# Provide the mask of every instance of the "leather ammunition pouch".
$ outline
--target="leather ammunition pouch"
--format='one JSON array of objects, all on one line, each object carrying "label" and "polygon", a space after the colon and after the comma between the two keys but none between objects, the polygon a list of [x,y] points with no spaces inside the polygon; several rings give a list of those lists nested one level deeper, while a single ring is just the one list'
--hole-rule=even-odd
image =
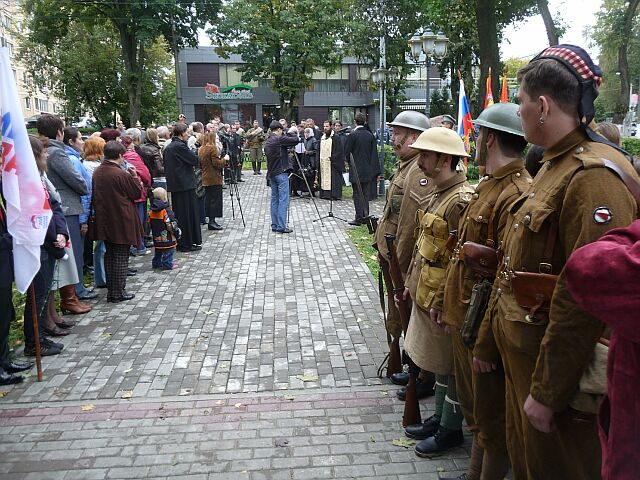
[{"label": "leather ammunition pouch", "polygon": [[475,344],[480,326],[485,314],[489,301],[492,289],[492,282],[486,278],[473,286],[470,300],[460,332],[463,343],[469,348],[473,348]]},{"label": "leather ammunition pouch", "polygon": [[459,259],[464,261],[465,265],[476,275],[482,278],[495,278],[498,265],[498,259],[496,249],[491,247],[473,242],[467,241],[463,245],[459,255]]},{"label": "leather ammunition pouch", "polygon": [[516,301],[520,307],[529,311],[527,318],[532,318],[536,312],[549,312],[551,300],[557,282],[558,276],[550,274],[515,271],[510,281],[510,285]]}]

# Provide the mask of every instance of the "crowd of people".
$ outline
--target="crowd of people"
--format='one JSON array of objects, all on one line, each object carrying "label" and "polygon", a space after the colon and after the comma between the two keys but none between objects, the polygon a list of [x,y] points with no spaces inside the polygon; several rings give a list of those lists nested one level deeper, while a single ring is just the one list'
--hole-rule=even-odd
[{"label": "crowd of people", "polygon": [[[639,272],[638,211],[640,204],[639,162],[620,148],[620,134],[615,125],[594,123],[594,103],[603,74],[581,47],[561,45],[545,50],[519,71],[519,105],[504,102],[486,108],[473,123],[477,133],[475,160],[482,172],[479,185],[472,187],[457,167],[468,154],[461,138],[450,129],[431,126],[426,116],[416,112],[402,112],[394,119],[392,143],[400,162],[374,237],[389,298],[386,320],[390,348],[388,378],[402,387],[396,395],[405,402],[403,425],[407,436],[418,440],[414,452],[421,457],[436,455],[463,444],[463,419],[474,436],[468,469],[457,480],[503,480],[510,469],[514,479],[636,479],[640,462],[640,430],[636,422],[640,383],[639,341],[633,327],[639,304],[632,277]],[[435,413],[422,421],[417,398],[435,396]],[[400,355],[399,338],[403,335],[405,355]]]}]

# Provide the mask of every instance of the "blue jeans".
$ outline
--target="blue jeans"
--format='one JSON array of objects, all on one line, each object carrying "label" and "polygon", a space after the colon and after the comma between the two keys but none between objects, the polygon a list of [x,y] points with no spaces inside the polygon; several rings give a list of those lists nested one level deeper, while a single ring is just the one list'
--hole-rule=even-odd
[{"label": "blue jeans", "polygon": [[[137,202],[136,205],[137,212],[141,222],[141,225],[144,227],[146,219],[146,210],[147,202],[146,201],[142,202]],[[139,243],[137,247],[137,254],[141,255],[140,254],[144,255],[146,251],[146,248],[144,240],[144,235],[140,237]]]},{"label": "blue jeans", "polygon": [[152,268],[160,268],[164,270],[171,270],[173,267],[173,257],[175,252],[175,248],[169,248],[163,249],[155,248],[154,256],[152,260]]},{"label": "blue jeans", "polygon": [[285,172],[270,178],[271,192],[271,227],[277,231],[283,231],[287,225],[287,215],[289,203],[289,175]]},{"label": "blue jeans", "polygon": [[95,286],[100,287],[106,287],[106,276],[104,264],[104,256],[106,249],[104,241],[100,240],[96,240],[94,247],[93,255],[94,275],[94,282]]}]

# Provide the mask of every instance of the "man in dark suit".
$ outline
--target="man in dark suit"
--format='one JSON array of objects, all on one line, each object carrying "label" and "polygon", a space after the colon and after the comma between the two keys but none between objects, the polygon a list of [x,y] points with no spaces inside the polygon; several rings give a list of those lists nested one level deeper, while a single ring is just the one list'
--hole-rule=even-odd
[{"label": "man in dark suit", "polygon": [[365,115],[359,111],[355,116],[355,127],[345,141],[345,156],[350,165],[349,178],[354,190],[353,195],[355,210],[355,219],[349,222],[350,225],[361,225],[369,215],[369,202],[372,190],[372,182],[375,182],[380,170],[375,137],[365,126]]}]

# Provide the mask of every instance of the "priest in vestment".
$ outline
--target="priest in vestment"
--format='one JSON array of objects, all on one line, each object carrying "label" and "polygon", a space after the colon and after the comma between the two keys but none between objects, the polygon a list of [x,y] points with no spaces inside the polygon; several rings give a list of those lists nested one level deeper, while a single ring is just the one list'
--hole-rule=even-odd
[{"label": "priest in vestment", "polygon": [[334,134],[331,121],[326,120],[323,126],[323,134],[320,139],[319,146],[317,150],[319,159],[318,166],[320,198],[336,200],[340,200],[342,195],[342,188],[344,181],[342,174],[345,172],[345,165],[343,147],[340,137]]}]

